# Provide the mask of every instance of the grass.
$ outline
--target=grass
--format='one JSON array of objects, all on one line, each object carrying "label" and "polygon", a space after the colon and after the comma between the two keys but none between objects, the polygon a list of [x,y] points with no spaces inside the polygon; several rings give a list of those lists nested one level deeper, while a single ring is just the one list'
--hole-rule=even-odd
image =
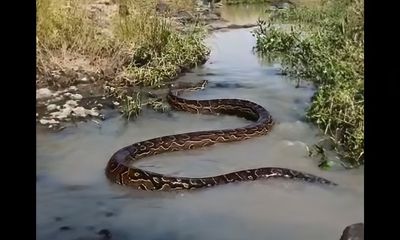
[{"label": "grass", "polygon": [[[326,1],[317,8],[298,8],[293,10],[272,12],[268,22],[260,20],[258,29],[254,32],[257,38],[256,50],[262,55],[271,59],[280,60],[288,73],[299,78],[313,81],[319,87],[312,99],[311,105],[307,110],[308,119],[319,126],[330,139],[333,147],[340,156],[347,167],[356,167],[364,164],[364,29],[363,25],[364,13],[364,4],[362,0],[340,0],[336,1]],[[270,23],[292,23],[290,31],[283,30]]]},{"label": "grass", "polygon": [[[126,91],[130,87],[136,89],[140,86],[150,86],[157,87],[162,86],[164,82],[175,78],[183,71],[205,60],[209,52],[202,41],[205,35],[204,28],[195,21],[191,24],[180,28],[171,18],[172,15],[184,11],[190,14],[194,12],[195,0],[173,0],[165,1],[168,5],[167,11],[160,13],[156,13],[157,0],[123,0],[115,1],[98,11],[99,6],[95,4],[95,0],[37,0],[37,71],[40,79],[55,70],[60,70],[65,72],[69,69],[82,69],[89,72],[99,72],[107,68],[113,70],[113,77],[103,84],[110,96],[118,96],[122,103],[120,108],[126,116],[136,115],[140,112],[142,101],[137,100],[137,91]],[[51,85],[50,82],[43,81],[45,85]]]},{"label": "grass", "polygon": [[241,4],[245,4],[262,3],[268,3],[272,0],[225,0],[222,2],[229,5]]}]

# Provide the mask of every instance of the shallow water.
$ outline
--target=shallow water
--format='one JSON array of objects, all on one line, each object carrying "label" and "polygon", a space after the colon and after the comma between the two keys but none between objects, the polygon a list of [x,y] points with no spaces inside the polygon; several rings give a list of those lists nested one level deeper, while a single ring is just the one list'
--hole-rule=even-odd
[{"label": "shallow water", "polygon": [[[294,81],[280,75],[280,66],[276,64],[265,64],[250,51],[256,40],[251,36],[250,29],[215,33],[206,40],[212,50],[209,62],[182,77],[180,81],[196,81],[207,79],[210,83],[207,89],[187,96],[194,99],[225,98],[238,98],[252,100],[267,108],[277,122],[273,130],[269,135],[238,143],[220,144],[206,149],[159,155],[139,162],[137,166],[156,172],[181,176],[207,176],[242,169],[269,166],[287,167],[312,173],[339,183],[337,188],[329,188],[285,180],[258,181],[226,185],[199,191],[171,193],[136,191],[110,184],[105,177],[104,169],[110,156],[120,148],[135,142],[158,136],[191,131],[237,127],[247,124],[247,120],[226,116],[207,116],[176,112],[163,114],[147,111],[135,121],[127,123],[120,117],[115,117],[103,122],[100,128],[90,122],[82,123],[58,133],[37,132],[37,239],[96,239],[96,232],[105,228],[111,231],[114,239],[222,239],[322,240],[339,239],[344,226],[357,222],[363,222],[364,191],[363,169],[347,171],[341,170],[327,172],[319,169],[316,161],[307,157],[305,145],[317,142],[320,136],[317,129],[304,121],[305,110],[314,91],[310,85],[295,89]],[[70,230],[59,230],[64,226],[69,226]]]}]

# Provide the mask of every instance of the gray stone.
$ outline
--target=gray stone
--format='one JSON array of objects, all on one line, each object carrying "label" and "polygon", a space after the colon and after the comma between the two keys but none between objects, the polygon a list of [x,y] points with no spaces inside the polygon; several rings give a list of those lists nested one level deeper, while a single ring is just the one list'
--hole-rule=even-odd
[{"label": "gray stone", "polygon": [[77,107],[72,110],[74,115],[80,117],[85,117],[87,116],[86,109],[82,107]]},{"label": "gray stone", "polygon": [[70,98],[75,100],[79,100],[83,98],[84,97],[80,94],[74,94],[70,95]]},{"label": "gray stone", "polygon": [[340,239],[341,240],[364,240],[364,224],[362,223],[357,223],[348,226],[345,228]]},{"label": "gray stone", "polygon": [[50,90],[47,88],[42,88],[37,90],[36,91],[36,99],[48,98],[52,96],[52,94],[51,90]]},{"label": "gray stone", "polygon": [[76,101],[72,100],[68,100],[64,105],[64,107],[68,108],[66,107],[70,106],[74,107],[78,105],[78,103]]},{"label": "gray stone", "polygon": [[46,120],[48,119],[40,119],[40,121],[39,121],[42,125],[49,124],[57,124],[60,122],[54,119]]},{"label": "gray stone", "polygon": [[47,106],[47,110],[50,111],[56,110],[57,109],[57,105],[55,104],[51,104]]}]

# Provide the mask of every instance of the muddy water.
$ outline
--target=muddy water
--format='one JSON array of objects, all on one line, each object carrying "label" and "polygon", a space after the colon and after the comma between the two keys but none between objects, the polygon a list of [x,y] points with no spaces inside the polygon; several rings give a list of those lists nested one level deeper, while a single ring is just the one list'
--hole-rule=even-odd
[{"label": "muddy water", "polygon": [[187,96],[194,99],[225,98],[238,98],[252,100],[266,107],[278,123],[269,135],[238,143],[222,144],[206,149],[160,155],[137,163],[141,167],[153,171],[181,176],[206,176],[241,169],[268,166],[287,167],[312,173],[337,182],[340,187],[330,188],[283,180],[259,181],[227,185],[200,191],[172,193],[146,192],[126,189],[109,183],[104,175],[104,168],[110,156],[120,148],[134,142],[163,135],[200,130],[225,128],[241,126],[249,122],[235,117],[194,115],[185,113],[160,114],[148,111],[135,121],[127,123],[120,117],[115,117],[103,122],[100,128],[91,122],[83,123],[56,134],[38,132],[37,139],[37,238],[45,240],[84,239],[100,239],[99,230],[106,229],[110,231],[113,239],[213,239],[332,240],[339,239],[341,232],[346,225],[363,221],[363,169],[344,171],[340,169],[328,172],[318,169],[316,160],[308,159],[304,145],[315,143],[320,137],[318,130],[304,121],[305,109],[314,90],[310,85],[297,88],[292,80],[279,75],[280,69],[278,64],[265,64],[250,52],[255,42],[249,29],[215,33],[206,40],[213,51],[208,62],[180,79],[184,81],[207,79],[210,83],[207,89]]}]

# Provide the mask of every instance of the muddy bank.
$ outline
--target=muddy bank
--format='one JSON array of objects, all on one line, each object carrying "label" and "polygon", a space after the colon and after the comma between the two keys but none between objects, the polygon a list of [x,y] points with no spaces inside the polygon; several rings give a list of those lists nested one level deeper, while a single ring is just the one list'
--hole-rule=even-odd
[{"label": "muddy bank", "polygon": [[[77,121],[91,120],[97,123],[107,118],[106,112],[120,110],[122,99],[118,99],[117,94],[109,94],[117,87],[108,83],[117,81],[128,83],[132,81],[123,74],[129,64],[129,55],[128,62],[115,62],[102,64],[90,62],[86,59],[78,56],[63,56],[62,62],[58,62],[60,66],[52,69],[38,69],[36,98],[37,102],[37,123],[48,129],[60,130]],[[156,15],[165,17],[176,30],[184,32],[191,28],[193,24],[200,23],[206,26],[215,21],[222,21],[218,9],[222,4],[217,4],[213,12],[200,1],[194,11],[178,10],[167,2],[159,1],[155,7]],[[111,16],[117,12],[121,13],[124,6],[113,1],[92,1],[87,7],[92,17],[104,31],[108,31],[112,21]],[[142,92],[141,101],[148,102],[151,107],[156,100],[157,104],[162,100],[157,96],[149,100],[148,91],[152,91],[155,87],[145,87],[135,84],[123,88],[132,93]],[[169,74],[171,82],[193,67],[193,64],[177,65],[174,73]],[[207,55],[199,56],[198,65],[206,61]],[[164,87],[170,82],[163,80],[163,84],[157,84],[156,89]]]},{"label": "muddy bank", "polygon": [[[67,57],[63,63],[66,67],[44,71],[39,71],[37,78],[37,111],[36,118],[38,124],[45,128],[56,131],[62,130],[69,125],[73,125],[78,121],[91,121],[97,124],[108,118],[107,115],[114,115],[121,112],[122,99],[117,97],[117,94],[109,94],[116,87],[108,85],[116,79],[130,83],[129,79],[124,80],[121,73],[124,63],[97,65],[97,69],[84,59]],[[209,32],[221,30],[255,27],[255,23],[236,24],[221,18],[221,3],[216,3],[213,11],[200,0],[194,12],[184,11],[176,11],[167,17],[179,31],[185,31],[195,23],[203,24]],[[141,94],[140,99],[144,108],[147,106],[157,111],[167,109],[164,99],[165,91],[160,94],[147,94],[161,88],[165,88],[169,83],[190,70],[193,66],[182,66],[175,69],[176,73],[171,75],[170,81],[164,80],[162,84],[155,87],[146,87],[135,85],[125,87],[130,94]],[[89,4],[89,10],[103,28],[107,30],[112,12],[119,11],[118,5],[112,1],[100,1]],[[157,14],[164,15],[171,12],[171,6],[161,1],[155,6]],[[203,64],[207,58],[205,54],[197,64]]]}]

